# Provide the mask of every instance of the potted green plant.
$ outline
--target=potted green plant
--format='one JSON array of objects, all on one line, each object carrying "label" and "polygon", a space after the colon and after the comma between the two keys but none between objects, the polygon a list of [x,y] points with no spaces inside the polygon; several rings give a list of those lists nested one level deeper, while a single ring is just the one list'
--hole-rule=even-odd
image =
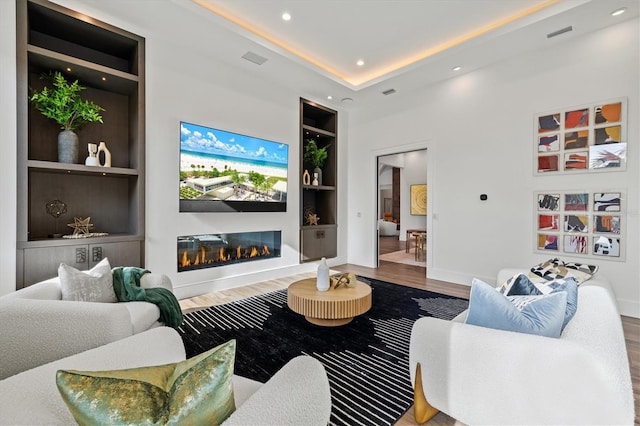
[{"label": "potted green plant", "polygon": [[74,131],[88,123],[95,122],[103,122],[100,112],[106,110],[91,101],[81,98],[80,92],[86,88],[81,86],[77,80],[72,83],[68,82],[60,72],[55,72],[41,77],[45,79],[51,79],[53,87],[51,88],[45,86],[41,91],[31,90],[29,100],[34,106],[39,111],[47,118],[54,120],[62,130],[58,136],[58,161],[66,163],[78,163],[78,137]]},{"label": "potted green plant", "polygon": [[[307,139],[305,145],[304,161],[314,166],[315,168],[313,172],[315,177],[317,174],[317,185],[322,185],[322,168],[328,156],[328,152],[327,150],[330,145],[327,145],[323,147],[318,147],[317,142],[313,139]],[[314,186],[315,184],[315,179],[314,180]]]}]

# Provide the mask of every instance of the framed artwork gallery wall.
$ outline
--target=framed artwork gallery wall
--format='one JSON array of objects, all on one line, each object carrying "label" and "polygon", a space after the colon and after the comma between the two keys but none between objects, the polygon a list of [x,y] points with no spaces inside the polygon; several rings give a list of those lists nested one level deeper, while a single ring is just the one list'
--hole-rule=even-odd
[{"label": "framed artwork gallery wall", "polygon": [[534,175],[623,171],[626,170],[627,136],[627,98],[616,98],[577,106],[561,108],[537,114],[534,119]]},{"label": "framed artwork gallery wall", "polygon": [[[534,162],[533,166],[534,176],[626,172],[627,144],[627,97],[605,100],[534,114]],[[576,190],[544,190],[534,192],[534,251],[596,259],[625,261],[625,245],[626,191],[621,189],[604,189],[600,186],[586,186]]]},{"label": "framed artwork gallery wall", "polygon": [[596,259],[625,260],[625,242],[626,192],[621,190],[607,190],[597,191],[578,190],[574,191],[547,191],[534,193],[535,213],[535,251]]}]

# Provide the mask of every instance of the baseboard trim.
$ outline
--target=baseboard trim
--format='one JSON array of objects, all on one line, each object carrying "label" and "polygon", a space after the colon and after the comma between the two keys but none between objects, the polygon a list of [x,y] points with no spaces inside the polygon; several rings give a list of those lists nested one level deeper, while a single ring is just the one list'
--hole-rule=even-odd
[{"label": "baseboard trim", "polygon": [[[473,278],[479,279],[493,285],[496,281],[496,277],[485,277],[477,275],[471,275],[454,271],[435,268],[427,268],[428,278],[459,284],[470,286]],[[640,302],[634,300],[624,299],[617,299],[619,314],[635,318],[640,318]]]},{"label": "baseboard trim", "polygon": [[640,318],[640,302],[632,300],[624,299],[617,299],[618,307],[620,314],[626,316],[636,318]]},{"label": "baseboard trim", "polygon": [[476,278],[491,284],[495,283],[496,278],[487,276],[471,275],[465,273],[437,268],[431,268],[427,267],[427,278],[432,279],[449,282],[463,285],[470,286],[473,278]]}]

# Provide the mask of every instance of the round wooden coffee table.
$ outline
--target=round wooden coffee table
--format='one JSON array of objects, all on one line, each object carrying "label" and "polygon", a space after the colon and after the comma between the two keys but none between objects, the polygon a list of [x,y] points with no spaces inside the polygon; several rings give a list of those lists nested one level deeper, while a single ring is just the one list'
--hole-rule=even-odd
[{"label": "round wooden coffee table", "polygon": [[295,282],[288,287],[287,296],[289,308],[295,312],[305,316],[305,319],[311,323],[322,326],[339,326],[351,322],[355,316],[360,315],[368,311],[371,307],[372,302],[370,286],[361,282],[357,282],[355,287],[342,287],[322,292],[316,289],[316,277]]}]

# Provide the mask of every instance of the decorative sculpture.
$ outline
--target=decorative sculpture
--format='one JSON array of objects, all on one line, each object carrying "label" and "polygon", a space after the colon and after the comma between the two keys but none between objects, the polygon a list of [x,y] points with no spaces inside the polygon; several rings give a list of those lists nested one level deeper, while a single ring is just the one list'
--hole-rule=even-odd
[{"label": "decorative sculpture", "polygon": [[94,225],[90,223],[90,216],[84,219],[80,217],[74,217],[74,222],[66,225],[74,229],[73,235],[86,234],[90,234],[90,229],[94,227]]}]

